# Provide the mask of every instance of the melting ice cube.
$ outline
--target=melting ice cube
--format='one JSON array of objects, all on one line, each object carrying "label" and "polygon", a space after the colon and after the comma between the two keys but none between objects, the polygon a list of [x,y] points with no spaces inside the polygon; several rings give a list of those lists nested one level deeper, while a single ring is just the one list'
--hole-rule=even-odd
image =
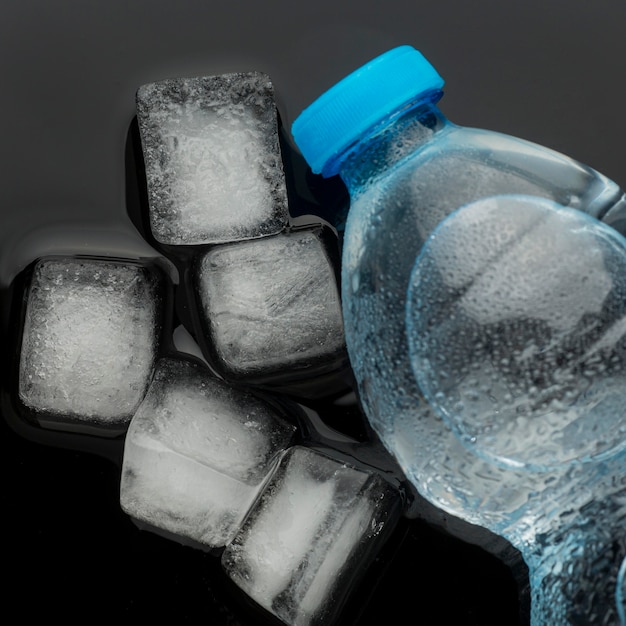
[{"label": "melting ice cube", "polygon": [[135,263],[91,258],[51,258],[39,260],[34,268],[28,295],[23,331],[19,372],[19,395],[24,404],[34,410],[65,420],[104,424],[119,424],[128,422],[142,399],[147,388],[155,360],[160,330],[160,296],[157,277],[142,266]]},{"label": "melting ice cube", "polygon": [[356,573],[363,573],[375,556],[387,534],[394,527],[400,513],[400,500],[397,492],[377,475],[351,467],[311,449],[295,446],[287,453],[238,534],[224,552],[222,559],[225,570],[232,580],[259,604],[291,626],[329,623],[336,615]]},{"label": "melting ice cube", "polygon": [[169,79],[141,86],[137,94],[137,114],[144,154],[152,234],[160,242],[166,244],[201,244],[231,241],[278,233],[288,221],[287,197],[278,137],[276,109],[271,81],[264,73],[250,72],[205,77]]},{"label": "melting ice cube", "polygon": [[130,425],[125,444],[121,485],[121,507],[132,517],[153,527],[214,548],[221,547],[231,539],[265,481],[294,435],[295,427],[283,420],[272,407],[249,393],[228,385],[213,377],[205,367],[188,361],[168,358],[159,361],[152,384]]},{"label": "melting ice cube", "polygon": [[291,371],[324,361],[331,362],[338,360],[343,353],[344,340],[340,301],[334,271],[320,238],[315,230],[304,230],[245,242],[214,247],[202,258],[197,278],[197,286],[208,331],[218,356],[225,369],[236,374],[256,374],[277,371]]}]

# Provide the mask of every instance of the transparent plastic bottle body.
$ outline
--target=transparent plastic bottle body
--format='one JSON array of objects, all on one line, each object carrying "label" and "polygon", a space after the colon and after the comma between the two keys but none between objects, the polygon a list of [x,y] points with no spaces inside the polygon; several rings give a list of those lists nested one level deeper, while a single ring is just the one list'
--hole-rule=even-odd
[{"label": "transparent plastic bottle body", "polygon": [[[459,127],[448,122],[433,104],[422,104],[411,109],[389,125],[382,126],[344,157],[340,172],[350,191],[351,203],[344,236],[342,270],[342,296],[348,346],[364,406],[374,427],[383,438],[390,417],[408,398],[408,407],[413,410],[416,390],[409,362],[405,330],[406,295],[411,271],[424,241],[444,218],[457,208],[478,199],[500,194],[524,194],[544,197],[565,206],[580,209],[597,218],[626,214],[626,201],[623,191],[614,183],[596,171],[550,149],[494,132]],[[393,397],[398,407],[386,406]]]},{"label": "transparent plastic bottle body", "polygon": [[291,133],[313,171],[328,176],[339,174],[349,188],[350,204],[343,240],[342,301],[347,346],[363,408],[374,429],[422,496],[449,513],[505,537],[520,550],[529,568],[533,626],[618,623],[621,587],[616,587],[620,565],[626,551],[626,419],[621,410],[626,404],[626,238],[626,199],[619,187],[592,169],[551,150],[493,132],[458,127],[447,121],[436,106],[444,80],[422,54],[410,46],[401,46],[384,53],[344,78],[304,110],[294,122]]},{"label": "transparent plastic bottle body", "polygon": [[626,625],[626,557],[625,557],[620,568],[618,575],[618,579],[615,594],[618,614],[622,625]]},{"label": "transparent plastic bottle body", "polygon": [[[460,206],[497,194],[523,194],[547,199],[618,225],[623,222],[626,209],[623,191],[599,173],[551,150],[496,133],[462,128],[448,123],[432,103],[424,102],[385,122],[343,156],[338,169],[350,192],[351,202],[343,240],[342,296],[347,344],[363,407],[372,426],[422,495],[449,513],[503,535],[522,551],[531,572],[532,624],[618,623],[610,579],[598,586],[598,576],[611,576],[622,546],[616,547],[615,537],[622,536],[626,521],[624,506],[615,511],[614,501],[626,495],[626,463],[624,454],[592,469],[580,464],[538,473],[499,467],[470,452],[425,401],[412,371],[406,331],[406,303],[411,273],[424,242],[440,222]],[[602,532],[587,542],[588,526],[609,507],[611,511]],[[595,502],[594,493],[603,493],[603,501]],[[569,566],[570,572],[555,570]]]}]

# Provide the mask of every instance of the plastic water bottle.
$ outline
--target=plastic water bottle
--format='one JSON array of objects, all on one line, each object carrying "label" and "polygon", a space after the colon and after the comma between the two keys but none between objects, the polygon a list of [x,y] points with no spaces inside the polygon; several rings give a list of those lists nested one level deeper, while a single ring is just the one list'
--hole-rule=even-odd
[{"label": "plastic water bottle", "polygon": [[449,513],[503,535],[521,551],[530,569],[533,624],[619,623],[614,591],[620,564],[625,552],[626,502],[626,244],[626,199],[621,188],[593,169],[549,149],[499,133],[460,127],[448,121],[437,107],[444,81],[419,51],[403,45],[380,56],[343,79],[302,112],[292,125],[293,138],[313,171],[327,177],[339,174],[350,192],[350,206],[343,239],[342,300],[347,345],[363,410],[375,431],[422,495]]},{"label": "plastic water bottle", "polygon": [[621,620],[622,625],[626,625],[626,557],[625,557],[618,574],[618,580],[616,588],[616,599],[618,614]]}]

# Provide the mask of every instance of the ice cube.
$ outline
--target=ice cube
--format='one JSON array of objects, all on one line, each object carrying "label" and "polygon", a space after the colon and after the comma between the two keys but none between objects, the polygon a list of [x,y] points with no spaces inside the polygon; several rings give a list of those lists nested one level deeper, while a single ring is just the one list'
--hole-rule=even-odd
[{"label": "ice cube", "polygon": [[213,548],[221,547],[231,539],[264,483],[294,435],[295,427],[284,420],[271,406],[245,391],[228,385],[212,376],[208,369],[199,364],[181,359],[166,358],[158,362],[153,381],[129,428],[125,443],[121,484],[121,507],[131,517],[152,527]]},{"label": "ice cube", "polygon": [[147,180],[151,230],[157,242],[171,245],[225,242],[274,234],[282,230],[288,220],[287,194],[278,137],[277,115],[272,84],[268,76],[257,71],[205,77],[169,79],[141,86],[137,94],[137,115],[142,142]]},{"label": "ice cube", "polygon": [[222,564],[229,577],[256,602],[290,626],[307,626],[311,624],[327,624],[335,618],[354,581],[355,576],[364,572],[395,525],[400,513],[400,500],[397,492],[378,475],[353,468],[318,451],[295,445],[289,450],[237,535],[223,553]]},{"label": "ice cube", "polygon": [[120,425],[128,422],[144,396],[155,363],[161,321],[161,297],[157,275],[138,263],[127,261],[71,257],[48,257],[37,262],[34,267],[27,298],[19,367],[19,397],[27,407],[51,419],[89,424]]},{"label": "ice cube", "polygon": [[245,242],[213,247],[201,260],[196,280],[207,331],[223,370],[238,375],[256,375],[279,371],[293,371],[311,366],[316,363],[337,361],[343,353],[344,339],[340,300],[334,271],[317,230],[303,230]]}]

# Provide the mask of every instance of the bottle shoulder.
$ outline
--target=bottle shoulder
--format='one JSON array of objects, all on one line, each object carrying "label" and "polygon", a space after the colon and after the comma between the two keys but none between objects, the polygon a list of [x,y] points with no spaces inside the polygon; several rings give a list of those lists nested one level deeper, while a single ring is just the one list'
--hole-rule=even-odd
[{"label": "bottle shoulder", "polygon": [[[599,218],[624,194],[618,185],[591,167],[550,148],[496,131],[457,126],[448,122],[437,135],[388,169],[385,174],[355,194],[354,204],[411,204],[419,206],[422,213],[430,209],[436,213],[443,209],[447,212],[467,203],[489,195],[502,194],[530,194],[547,198],[566,206],[577,208]],[[357,201],[362,194],[369,199],[364,203]]]},{"label": "bottle shoulder", "polygon": [[413,157],[416,161],[440,158],[451,154],[471,160],[480,161],[492,166],[511,164],[516,164],[526,170],[532,170],[535,165],[542,166],[552,164],[556,167],[567,168],[577,171],[596,173],[592,168],[570,157],[551,148],[520,138],[493,130],[459,126],[449,122],[443,130],[437,134],[436,138],[414,153]]},{"label": "bottle shoulder", "polygon": [[618,185],[590,167],[558,152],[531,142],[496,132],[455,126],[451,124],[441,131],[437,139],[426,143],[356,193],[352,194],[344,238],[344,251],[354,268],[364,261],[361,252],[366,249],[373,257],[386,256],[393,248],[409,256],[417,254],[422,244],[442,220],[459,207],[490,196],[506,194],[539,196],[567,207],[578,209],[597,219],[613,216],[613,221],[626,232],[624,193]]}]

